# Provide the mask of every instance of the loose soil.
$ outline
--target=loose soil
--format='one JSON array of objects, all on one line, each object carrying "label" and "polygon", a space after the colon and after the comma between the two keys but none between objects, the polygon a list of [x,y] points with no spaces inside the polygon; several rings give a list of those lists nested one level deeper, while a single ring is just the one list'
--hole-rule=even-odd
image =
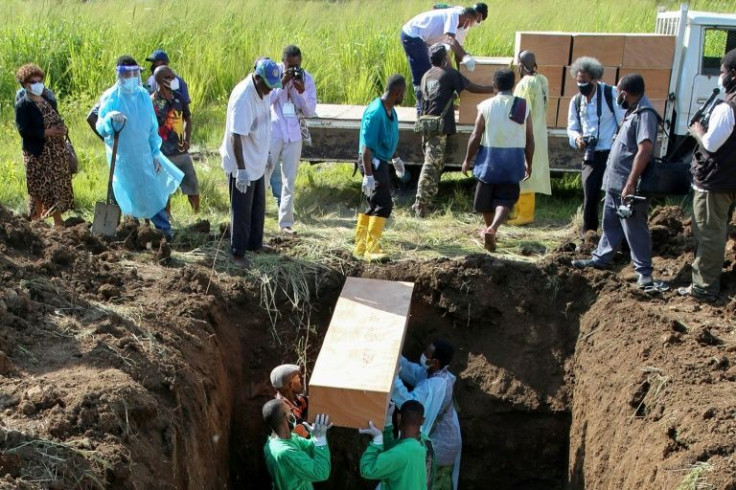
[{"label": "loose soil", "polygon": [[[240,274],[212,268],[211,260],[185,261],[172,252],[156,231],[134,222],[123,223],[115,240],[104,242],[90,233],[88,223],[73,223],[58,231],[0,210],[0,488],[269,488],[261,450],[268,433],[260,418],[260,406],[274,394],[267,377],[272,367],[283,362],[314,361],[346,275],[416,282],[405,354],[416,359],[426,343],[442,336],[458,347],[451,369],[458,377],[456,396],[463,433],[461,489],[542,489],[675,488],[701,488],[736,489],[736,300],[736,242],[730,238],[720,301],[710,306],[669,292],[651,297],[634,288],[635,274],[622,254],[608,271],[573,270],[568,263],[580,253],[567,243],[537,265],[504,261],[489,255],[473,255],[464,259],[365,265],[339,255],[320,265],[290,255],[288,243],[272,242],[283,255],[276,268]],[[678,208],[659,208],[651,217],[656,275],[675,287],[688,284],[694,246],[689,222]],[[357,476],[359,456],[367,442],[352,430],[333,428],[329,436],[333,457],[332,476],[319,489],[375,488]],[[196,229],[207,237],[211,228],[203,223]]]}]

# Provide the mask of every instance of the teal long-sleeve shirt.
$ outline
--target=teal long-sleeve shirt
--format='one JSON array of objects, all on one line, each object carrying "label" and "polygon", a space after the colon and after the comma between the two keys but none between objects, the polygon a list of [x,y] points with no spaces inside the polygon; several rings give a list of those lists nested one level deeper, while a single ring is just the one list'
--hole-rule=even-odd
[{"label": "teal long-sleeve shirt", "polygon": [[314,442],[292,433],[290,440],[270,436],[264,447],[266,465],[272,478],[272,490],[306,490],[313,489],[312,482],[326,481],[329,476],[331,468],[329,446],[315,446]]},{"label": "teal long-sleeve shirt", "polygon": [[[411,438],[392,441],[390,437],[386,441],[386,448],[382,445],[378,445],[371,442],[363,454],[360,461],[360,470],[362,478],[377,480],[381,480],[381,490],[425,490],[427,486],[426,447],[418,440]],[[389,434],[384,430],[384,439]]]}]

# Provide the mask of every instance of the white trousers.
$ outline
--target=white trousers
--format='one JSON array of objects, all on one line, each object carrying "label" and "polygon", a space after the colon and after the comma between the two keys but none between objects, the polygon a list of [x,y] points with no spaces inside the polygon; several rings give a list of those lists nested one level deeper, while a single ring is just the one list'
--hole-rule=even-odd
[{"label": "white trousers", "polygon": [[278,223],[281,228],[292,227],[294,223],[293,208],[293,203],[295,187],[295,180],[301,155],[302,145],[302,141],[290,142],[285,142],[279,138],[271,141],[269,160],[266,172],[266,183],[270,182],[271,176],[274,171],[281,171],[282,180],[282,185],[280,202]]}]

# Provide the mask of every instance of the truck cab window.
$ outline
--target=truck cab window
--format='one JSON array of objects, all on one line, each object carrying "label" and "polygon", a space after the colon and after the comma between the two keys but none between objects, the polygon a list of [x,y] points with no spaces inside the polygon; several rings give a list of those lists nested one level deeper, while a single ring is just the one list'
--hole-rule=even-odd
[{"label": "truck cab window", "polygon": [[732,30],[713,28],[705,29],[703,48],[703,54],[701,66],[701,75],[718,76],[720,72],[720,63],[725,53],[732,49],[736,48],[736,30]]}]

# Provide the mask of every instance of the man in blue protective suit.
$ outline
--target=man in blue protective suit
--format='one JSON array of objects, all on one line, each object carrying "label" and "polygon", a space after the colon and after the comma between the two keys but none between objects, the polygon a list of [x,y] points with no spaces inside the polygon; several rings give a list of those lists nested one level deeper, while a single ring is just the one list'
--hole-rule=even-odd
[{"label": "man in blue protective suit", "polygon": [[[391,397],[399,409],[407,400],[415,400],[423,404],[425,420],[421,427],[421,432],[430,438],[435,455],[435,473],[432,486],[432,490],[457,490],[462,442],[458,417],[453,402],[453,388],[456,377],[447,370],[454,353],[454,347],[446,340],[436,340],[428,346],[421,357],[420,364],[412,363],[402,356],[400,360],[400,370],[395,380]],[[414,386],[414,390],[409,391],[404,383]]]},{"label": "man in blue protective suit", "polygon": [[170,195],[175,192],[183,178],[183,173],[162,154],[160,148],[162,140],[158,133],[158,124],[149,93],[142,87],[139,66],[131,56],[121,56],[117,61],[117,82],[103,94],[100,100],[99,116],[95,129],[105,140],[109,163],[111,158],[114,133],[120,131],[116,164],[113,180],[113,189],[116,200],[123,213],[138,218],[150,219],[156,228],[163,232],[169,241],[174,237],[165,207]]}]

